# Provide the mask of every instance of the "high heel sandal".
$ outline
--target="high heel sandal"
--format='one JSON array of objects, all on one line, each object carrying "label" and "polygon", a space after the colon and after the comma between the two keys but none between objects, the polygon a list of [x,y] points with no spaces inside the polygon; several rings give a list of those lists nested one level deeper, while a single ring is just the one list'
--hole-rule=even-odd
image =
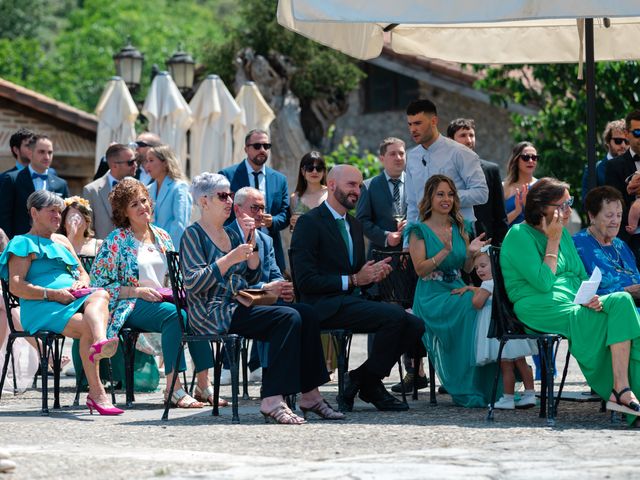
[{"label": "high heel sandal", "polygon": [[[198,386],[196,384],[195,389],[194,398],[198,401],[209,404],[209,405],[213,405],[214,393],[214,388],[210,385],[203,390]],[[225,407],[229,405],[229,403],[226,399],[219,397],[218,402],[218,407]]]},{"label": "high heel sandal", "polygon": [[284,424],[291,425],[297,425],[306,423],[306,420],[292,412],[284,402],[280,402],[275,408],[268,412],[260,411],[264,418],[266,423]]},{"label": "high heel sandal", "polygon": [[304,407],[300,405],[300,409],[303,413],[305,420],[307,419],[307,414],[310,412],[314,413],[322,419],[327,420],[342,420],[346,418],[344,414],[333,409],[331,405],[324,399],[322,399],[315,404],[310,407]]},{"label": "high heel sandal", "polygon": [[628,392],[633,393],[630,387],[625,387],[618,392],[614,389],[612,389],[612,393],[616,399],[615,403],[614,401],[608,400],[606,406],[607,410],[610,410],[632,415],[640,416],[640,405],[637,401],[632,399],[628,403],[624,403],[621,398],[623,394]]},{"label": "high heel sandal", "polygon": [[86,404],[90,411],[90,413],[92,416],[94,408],[100,415],[107,416],[113,416],[122,414],[125,411],[113,406],[109,407],[103,406],[94,401],[91,397],[87,396],[86,400]]},{"label": "high heel sandal", "polygon": [[93,352],[89,354],[89,362],[95,363],[103,358],[110,358],[114,356],[117,350],[119,341],[118,336],[98,342],[94,343],[91,347],[93,350]]}]

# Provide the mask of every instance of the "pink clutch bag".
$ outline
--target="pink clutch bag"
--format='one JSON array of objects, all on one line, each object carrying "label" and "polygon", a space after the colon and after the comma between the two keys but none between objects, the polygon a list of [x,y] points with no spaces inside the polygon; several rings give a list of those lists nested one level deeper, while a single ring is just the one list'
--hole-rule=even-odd
[{"label": "pink clutch bag", "polygon": [[172,289],[167,287],[163,287],[156,290],[162,295],[163,301],[173,303],[174,298]]},{"label": "pink clutch bag", "polygon": [[100,289],[101,288],[91,287],[86,287],[80,289],[72,290],[71,293],[75,298],[80,298],[88,295],[94,292],[95,291]]}]

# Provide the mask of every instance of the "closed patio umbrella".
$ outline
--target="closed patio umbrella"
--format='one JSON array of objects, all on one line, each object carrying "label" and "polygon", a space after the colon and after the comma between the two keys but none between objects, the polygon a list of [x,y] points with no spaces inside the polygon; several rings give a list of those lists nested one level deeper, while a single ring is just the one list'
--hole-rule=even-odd
[{"label": "closed patio umbrella", "polygon": [[236,97],[236,101],[242,110],[243,117],[240,123],[234,126],[234,161],[239,161],[245,157],[244,146],[244,140],[246,135],[250,130],[259,129],[269,132],[269,126],[275,118],[275,114],[264,98],[255,82],[247,81],[240,89]]},{"label": "closed patio umbrella", "polygon": [[242,111],[220,77],[216,75],[209,75],[200,85],[190,104],[193,115],[193,124],[191,128],[190,144],[191,162],[191,177],[205,171],[216,172],[234,163],[233,156],[233,136],[232,131],[233,125],[242,119]]},{"label": "closed patio umbrella", "polygon": [[456,62],[496,64],[585,62],[587,94],[587,155],[591,177],[591,185],[595,185],[595,106],[594,61],[638,59],[637,47],[640,43],[640,3],[636,0],[611,0],[604,2],[596,0],[488,0],[481,2],[466,0],[450,0],[446,2],[401,0],[278,0],[278,20],[281,25],[300,34],[359,59],[375,58],[379,55],[386,40],[397,53],[423,56]]},{"label": "closed patio umbrella", "polygon": [[145,101],[142,112],[149,120],[149,131],[156,133],[164,143],[170,145],[178,157],[183,172],[186,172],[187,147],[186,134],[192,122],[192,116],[190,107],[184,99],[168,72],[161,72],[155,76]]},{"label": "closed patio umbrella", "polygon": [[114,142],[127,144],[136,138],[135,123],[139,112],[123,79],[114,75],[108,82],[99,100],[95,110],[99,120],[98,125],[96,144],[95,167],[97,168],[110,143]]}]

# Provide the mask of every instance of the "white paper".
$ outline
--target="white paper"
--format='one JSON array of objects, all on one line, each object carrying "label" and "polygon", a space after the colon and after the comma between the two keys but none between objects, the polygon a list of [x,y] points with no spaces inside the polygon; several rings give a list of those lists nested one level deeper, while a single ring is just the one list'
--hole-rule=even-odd
[{"label": "white paper", "polygon": [[573,303],[582,305],[587,303],[593,298],[597,291],[601,282],[602,276],[600,269],[596,266],[591,276],[587,281],[583,281],[575,297]]}]

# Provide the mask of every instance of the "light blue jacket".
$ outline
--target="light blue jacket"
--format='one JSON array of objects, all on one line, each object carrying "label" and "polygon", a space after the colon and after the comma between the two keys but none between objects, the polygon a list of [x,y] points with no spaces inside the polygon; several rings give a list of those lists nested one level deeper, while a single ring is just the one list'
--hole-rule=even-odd
[{"label": "light blue jacket", "polygon": [[148,187],[149,193],[154,205],[154,219],[153,223],[157,226],[167,231],[171,237],[174,245],[180,245],[180,241],[185,229],[190,223],[192,205],[192,201],[187,183],[181,180],[175,180],[167,176],[164,180],[158,192],[157,182],[152,182]]}]

